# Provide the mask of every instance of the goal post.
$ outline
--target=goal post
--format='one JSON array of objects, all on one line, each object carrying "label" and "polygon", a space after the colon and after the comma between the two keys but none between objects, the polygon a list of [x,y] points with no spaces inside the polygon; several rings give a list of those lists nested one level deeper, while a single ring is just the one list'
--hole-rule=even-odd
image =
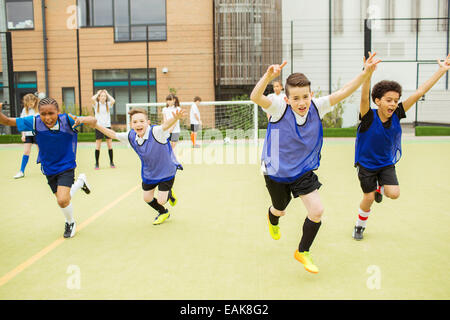
[{"label": "goal post", "polygon": [[[224,143],[231,142],[229,139],[248,139],[252,143],[258,145],[258,133],[259,129],[258,124],[258,105],[250,100],[243,100],[241,101],[207,101],[199,103],[200,116],[202,123],[201,133],[205,133],[205,131],[210,130],[221,131]],[[131,129],[128,113],[130,109],[135,107],[144,108],[147,112],[152,124],[162,124],[162,110],[167,104],[163,102],[158,103],[130,103],[126,104],[126,119],[127,131]],[[186,111],[186,116],[180,120],[180,125],[181,129],[190,130],[190,108],[193,102],[181,102],[180,107]],[[233,130],[239,133],[230,134],[231,137],[228,137],[227,133]]]}]

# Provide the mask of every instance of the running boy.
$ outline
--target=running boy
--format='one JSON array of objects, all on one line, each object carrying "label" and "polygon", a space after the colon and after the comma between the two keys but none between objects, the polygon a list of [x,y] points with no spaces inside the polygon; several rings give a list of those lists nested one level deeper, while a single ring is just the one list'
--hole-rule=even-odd
[{"label": "running boy", "polygon": [[[169,212],[164,206],[168,200],[173,207],[176,203],[176,197],[172,190],[177,169],[183,169],[176,159],[168,139],[170,135],[170,128],[180,119],[184,116],[185,112],[180,109],[173,112],[170,119],[169,119],[161,125],[150,125],[146,110],[139,108],[132,108],[129,113],[132,131],[121,133],[117,133],[112,130],[97,124],[95,128],[111,138],[116,139],[124,143],[129,143],[138,155],[141,160],[142,166],[141,171],[143,195],[144,201],[159,213],[152,224],[157,225],[162,223],[170,216]],[[158,187],[158,198],[153,197],[156,187]]]},{"label": "running boy", "polygon": [[[267,98],[269,98],[272,102],[273,100],[274,99],[278,99],[282,101],[283,101],[286,96],[282,90],[283,90],[282,81],[280,80],[276,80],[272,82],[273,87],[273,90],[274,92],[268,95]],[[270,115],[269,113],[265,114],[267,115],[268,120],[270,120]]]},{"label": "running boy", "polygon": [[392,199],[398,199],[400,191],[395,169],[395,164],[399,161],[402,154],[401,145],[401,131],[400,120],[406,117],[406,113],[450,68],[450,54],[444,62],[438,60],[439,69],[409,97],[404,101],[399,103],[403,88],[397,82],[384,80],[375,84],[372,90],[372,101],[377,105],[378,109],[370,108],[369,92],[370,88],[370,77],[366,79],[362,87],[360,109],[360,116],[361,122],[358,127],[355,148],[355,165],[358,170],[358,176],[363,194],[363,198],[359,207],[357,220],[353,232],[353,239],[362,240],[367,220],[371,212],[371,207],[374,201],[381,202],[383,194]]},{"label": "running boy", "polygon": [[[48,98],[43,98],[38,105],[39,115],[35,117],[31,116],[20,118],[10,118],[5,116],[1,111],[2,104],[0,102],[0,124],[11,126],[17,126],[18,131],[33,131],[35,135],[37,144],[39,148],[39,157],[41,164],[41,170],[46,177],[49,185],[66,220],[65,225],[64,238],[74,237],[76,230],[76,224],[73,215],[73,210],[71,202],[72,197],[80,188],[89,195],[90,191],[85,174],[80,174],[74,184],[74,173],[76,166],[77,130],[73,128],[76,126],[75,121],[67,114],[59,114],[59,108],[58,104],[54,99]],[[90,117],[78,117],[77,124],[85,123],[94,126],[97,119]]]},{"label": "running boy", "polygon": [[251,100],[258,104],[271,116],[268,126],[262,154],[262,167],[272,204],[268,211],[268,223],[271,236],[277,241],[280,237],[279,218],[285,214],[285,210],[291,199],[291,193],[295,199],[300,196],[307,210],[307,216],[304,222],[302,238],[293,256],[302,263],[307,271],[317,273],[318,269],[314,264],[309,251],[321,224],[321,217],[323,213],[323,206],[318,191],[321,185],[314,171],[319,167],[323,135],[321,119],[325,114],[332,110],[332,106],[348,97],[369,77],[379,60],[374,59],[372,54],[364,64],[364,71],[339,90],[328,96],[314,99],[310,87],[310,82],[303,73],[293,73],[287,79],[285,87],[287,97],[284,102],[277,99],[272,101],[262,94],[271,81],[280,75],[281,70],[287,63],[280,65],[271,65],[252,91]]}]

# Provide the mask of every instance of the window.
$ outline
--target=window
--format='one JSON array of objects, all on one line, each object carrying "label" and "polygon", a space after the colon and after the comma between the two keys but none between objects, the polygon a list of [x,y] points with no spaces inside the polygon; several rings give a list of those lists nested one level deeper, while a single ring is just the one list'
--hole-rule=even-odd
[{"label": "window", "polygon": [[[438,0],[438,12],[437,16],[440,18],[449,18],[448,13],[448,4],[449,0]],[[438,21],[438,25],[437,30],[440,31],[447,31],[448,25],[448,19],[439,19]]]},{"label": "window", "polygon": [[343,5],[342,0],[334,0],[333,3],[333,33],[336,34],[342,34],[343,32]]},{"label": "window", "polygon": [[112,110],[112,122],[117,123],[126,124],[126,103],[135,103],[156,102],[156,69],[153,68],[148,70],[149,72],[148,76],[149,80],[147,83],[147,69],[132,69],[110,70],[93,70],[94,85],[93,92],[96,92],[101,89],[107,89],[109,93],[113,96],[116,101],[115,106]]},{"label": "window", "polygon": [[145,41],[147,38],[147,26],[148,28],[148,40],[153,41],[165,41],[167,38],[166,33],[166,0],[114,0],[114,13],[115,41]]},{"label": "window", "polygon": [[80,27],[92,27],[113,26],[113,0],[78,0],[78,4],[80,12]]},{"label": "window", "polygon": [[34,19],[33,4],[32,0],[6,0],[7,27],[9,30],[24,29],[34,29]]},{"label": "window", "polygon": [[62,91],[62,101],[63,105],[62,107],[64,111],[64,112],[68,112],[74,114],[77,112],[75,104],[75,88],[73,87],[68,87],[64,88],[63,86]]},{"label": "window", "polygon": [[395,17],[395,0],[386,0],[385,4],[386,12],[386,18],[388,18],[385,22],[385,31],[388,33],[394,32],[395,30],[395,21],[393,20]]},{"label": "window", "polygon": [[[411,3],[411,18],[419,18],[421,17],[420,8],[420,0],[412,0]],[[413,32],[420,31],[420,20],[411,20],[411,31]]]}]

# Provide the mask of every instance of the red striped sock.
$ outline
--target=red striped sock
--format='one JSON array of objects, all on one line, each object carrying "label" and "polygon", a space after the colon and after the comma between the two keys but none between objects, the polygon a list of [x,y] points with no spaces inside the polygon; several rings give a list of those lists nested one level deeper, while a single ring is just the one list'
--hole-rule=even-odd
[{"label": "red striped sock", "polygon": [[360,208],[359,207],[358,214],[358,220],[357,218],[356,226],[359,226],[366,227],[366,222],[369,216],[371,211],[370,210],[367,212],[364,211]]}]

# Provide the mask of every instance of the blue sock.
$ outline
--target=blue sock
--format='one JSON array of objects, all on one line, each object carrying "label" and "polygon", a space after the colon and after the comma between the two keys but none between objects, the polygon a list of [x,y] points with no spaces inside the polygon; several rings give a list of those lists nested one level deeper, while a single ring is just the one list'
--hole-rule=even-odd
[{"label": "blue sock", "polygon": [[24,173],[26,167],[29,159],[29,156],[27,155],[23,155],[21,166],[21,167],[20,171]]}]

